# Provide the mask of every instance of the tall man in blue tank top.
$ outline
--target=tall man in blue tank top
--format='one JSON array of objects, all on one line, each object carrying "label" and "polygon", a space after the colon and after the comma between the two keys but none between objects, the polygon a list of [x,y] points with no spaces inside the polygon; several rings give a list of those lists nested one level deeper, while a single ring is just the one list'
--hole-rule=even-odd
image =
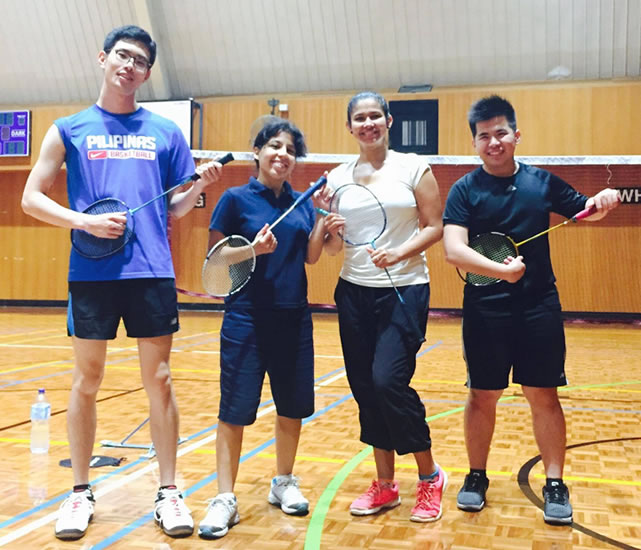
[{"label": "tall man in blue tank top", "polygon": [[[93,516],[95,502],[89,483],[89,464],[96,434],[96,396],[104,374],[107,340],[115,338],[122,317],[129,337],[137,338],[142,380],[149,399],[151,434],[159,465],[160,486],[155,502],[154,517],[167,535],[186,536],[193,532],[193,519],[175,484],[175,474],[178,433],[178,413],[170,375],[169,360],[173,334],[179,329],[175,278],[167,236],[168,214],[180,218],[192,209],[204,188],[220,178],[221,164],[214,162],[198,167],[201,178],[187,189],[173,192],[168,199],[156,201],[136,213],[136,234],[121,251],[101,259],[89,259],[71,250],[69,270],[68,332],[73,341],[75,364],[67,418],[74,482],[73,491],[61,507],[55,530],[56,537],[65,540],[82,538]],[[26,183],[22,201],[24,211],[40,220],[65,228],[80,229],[100,238],[116,238],[123,234],[127,213],[92,215],[82,213],[87,206],[103,197],[115,197],[134,208],[191,176],[196,170],[188,145],[177,125],[138,106],[135,99],[136,90],[149,78],[156,55],[156,44],[147,32],[135,25],[115,28],[106,37],[97,60],[104,74],[100,94],[96,104],[76,114],[56,120],[45,135],[39,157]],[[49,196],[62,164],[66,162],[69,209],[55,202]]]},{"label": "tall man in blue tank top", "polygon": [[488,286],[465,285],[463,305],[463,345],[468,377],[469,392],[464,415],[464,430],[470,470],[457,497],[457,508],[471,512],[480,511],[484,506],[489,481],[486,475],[486,466],[495,424],[497,402],[509,382],[509,374],[512,369],[514,383],[520,384],[531,409],[534,435],[540,451],[547,480],[543,489],[545,522],[552,524],[568,524],[573,521],[568,489],[562,479],[566,445],[566,425],[556,388],[567,384],[564,368],[565,342],[560,302],[551,263],[548,236],[544,235],[523,245],[516,258],[510,257],[502,264],[489,260],[468,246],[468,237],[492,231],[508,234],[518,242],[548,229],[550,211],[570,218],[585,208],[595,206],[596,212],[588,220],[599,220],[618,204],[618,192],[613,189],[605,189],[589,198],[573,189],[569,184],[547,171],[517,162],[513,156],[521,136],[512,104],[500,97],[492,96],[478,100],[467,114],[474,145],[483,165],[454,183],[448,196],[444,214],[444,245],[447,261],[466,271],[499,279],[499,283]]}]

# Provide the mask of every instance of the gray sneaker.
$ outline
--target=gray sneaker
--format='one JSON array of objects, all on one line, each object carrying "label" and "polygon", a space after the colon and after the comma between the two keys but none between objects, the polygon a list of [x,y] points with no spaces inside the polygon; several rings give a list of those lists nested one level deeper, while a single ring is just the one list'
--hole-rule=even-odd
[{"label": "gray sneaker", "polygon": [[466,475],[464,483],[457,496],[457,507],[462,510],[472,512],[479,512],[485,505],[485,498],[487,489],[489,485],[489,479],[477,472]]},{"label": "gray sneaker", "polygon": [[210,501],[205,517],[201,522],[199,526],[198,533],[199,537],[206,539],[216,539],[225,536],[230,528],[237,524],[240,520],[238,512],[236,496],[232,493],[221,493]]},{"label": "gray sneaker", "polygon": [[556,525],[567,525],[572,523],[573,519],[573,511],[569,499],[569,491],[566,485],[561,481],[553,481],[544,486],[542,490],[544,502],[544,521],[549,524]]},{"label": "gray sneaker", "polygon": [[309,513],[309,502],[302,494],[299,488],[299,478],[291,474],[287,475],[277,476],[272,479],[268,502],[273,505],[279,506],[284,513],[291,515],[301,516]]}]

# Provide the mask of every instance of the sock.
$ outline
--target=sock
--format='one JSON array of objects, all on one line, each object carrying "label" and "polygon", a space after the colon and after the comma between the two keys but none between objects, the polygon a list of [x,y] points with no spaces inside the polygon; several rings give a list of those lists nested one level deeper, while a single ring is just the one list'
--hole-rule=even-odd
[{"label": "sock", "polygon": [[438,475],[439,472],[438,467],[432,474],[426,475],[419,474],[419,480],[422,481],[429,481],[435,479]]},{"label": "sock", "polygon": [[547,478],[546,476],[546,486],[549,487],[556,485],[560,485],[564,483],[563,482],[562,478]]},{"label": "sock", "polygon": [[487,478],[486,471],[486,469],[470,469],[470,475],[478,475],[482,477],[483,478]]},{"label": "sock", "polygon": [[73,488],[73,492],[82,492],[88,489],[90,489],[90,484],[82,484],[78,485],[74,485]]},{"label": "sock", "polygon": [[159,490],[168,489],[172,490],[177,489],[177,486],[173,484],[170,485],[162,486],[159,487]]}]

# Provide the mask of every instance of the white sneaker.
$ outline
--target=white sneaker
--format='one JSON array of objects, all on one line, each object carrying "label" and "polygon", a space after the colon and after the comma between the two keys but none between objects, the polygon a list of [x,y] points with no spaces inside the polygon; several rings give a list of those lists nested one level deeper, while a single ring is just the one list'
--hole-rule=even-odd
[{"label": "white sneaker", "polygon": [[291,474],[287,475],[277,476],[272,479],[270,492],[268,498],[269,503],[280,507],[285,514],[304,516],[309,512],[309,502],[302,494],[299,488],[299,478]]},{"label": "white sneaker", "polygon": [[191,512],[184,502],[181,492],[177,489],[171,489],[165,488],[158,491],[155,503],[154,516],[154,520],[162,529],[164,533],[172,537],[183,537],[191,535],[194,529],[194,524]]},{"label": "white sneaker", "polygon": [[200,522],[199,526],[198,535],[204,539],[216,539],[225,536],[230,528],[239,523],[240,519],[238,512],[237,499],[233,493],[221,493],[211,500],[207,509],[205,518]]},{"label": "white sneaker", "polygon": [[72,492],[68,498],[61,505],[59,511],[59,516],[56,522],[55,529],[55,536],[62,540],[75,540],[79,539],[85,535],[89,523],[93,517],[95,500],[90,488],[80,492]]}]

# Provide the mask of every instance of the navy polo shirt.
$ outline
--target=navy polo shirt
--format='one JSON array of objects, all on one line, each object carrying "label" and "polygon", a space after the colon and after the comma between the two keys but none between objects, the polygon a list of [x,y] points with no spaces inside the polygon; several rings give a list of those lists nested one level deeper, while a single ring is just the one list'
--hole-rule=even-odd
[{"label": "navy polo shirt", "polygon": [[[273,232],[278,242],[275,252],[257,256],[256,268],[249,282],[239,292],[225,299],[226,309],[285,308],[298,308],[307,306],[307,280],[305,268],[308,240],[315,222],[315,213],[312,202],[308,200],[296,208],[277,225]],[[273,191],[252,177],[246,185],[227,189],[220,198],[212,214],[209,229],[218,231],[227,236],[234,234],[243,236],[251,242],[265,223],[272,223],[292,204],[301,193],[294,191],[288,182],[284,182],[280,196],[276,197]]]},{"label": "navy polo shirt", "polygon": [[[470,238],[485,232],[499,232],[508,235],[517,243],[549,228],[549,212],[554,212],[570,218],[584,208],[587,197],[576,191],[562,179],[542,169],[521,163],[516,174],[508,177],[499,177],[488,174],[480,167],[462,177],[452,186],[447,199],[443,218],[444,224],[453,224],[466,227]],[[504,282],[484,287],[465,286],[465,296],[472,295],[484,296],[505,293],[524,293],[544,291],[554,286],[555,278],[551,263],[548,236],[544,235],[521,246],[518,253],[523,256],[526,270],[522,279],[514,284]]]}]

